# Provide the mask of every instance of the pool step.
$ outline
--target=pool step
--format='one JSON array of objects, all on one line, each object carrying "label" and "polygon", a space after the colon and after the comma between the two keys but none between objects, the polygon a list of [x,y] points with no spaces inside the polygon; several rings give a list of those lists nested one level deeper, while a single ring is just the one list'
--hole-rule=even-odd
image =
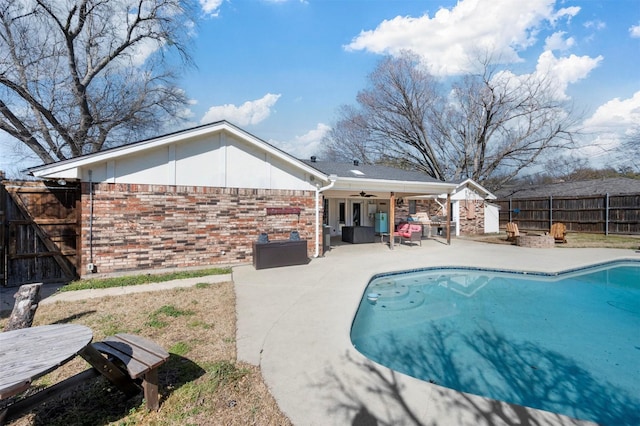
[{"label": "pool step", "polygon": [[376,308],[387,310],[399,310],[412,309],[422,305],[425,299],[424,294],[417,288],[398,283],[393,280],[388,279],[384,279],[370,285],[368,290],[367,297],[370,303],[375,304]]}]

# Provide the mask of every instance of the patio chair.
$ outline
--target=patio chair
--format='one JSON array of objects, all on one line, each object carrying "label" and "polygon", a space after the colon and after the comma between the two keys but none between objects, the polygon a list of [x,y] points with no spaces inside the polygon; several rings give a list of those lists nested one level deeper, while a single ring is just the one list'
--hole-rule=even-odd
[{"label": "patio chair", "polygon": [[519,230],[517,224],[512,222],[510,222],[506,224],[507,241],[515,241],[516,239],[519,235]]},{"label": "patio chair", "polygon": [[414,242],[418,242],[421,247],[422,233],[422,225],[405,222],[403,222],[398,225],[396,232],[394,232],[394,237],[400,237],[400,243],[407,241]]},{"label": "patio chair", "polygon": [[553,236],[556,243],[567,243],[566,236],[566,226],[562,223],[555,223],[551,226],[550,233]]}]

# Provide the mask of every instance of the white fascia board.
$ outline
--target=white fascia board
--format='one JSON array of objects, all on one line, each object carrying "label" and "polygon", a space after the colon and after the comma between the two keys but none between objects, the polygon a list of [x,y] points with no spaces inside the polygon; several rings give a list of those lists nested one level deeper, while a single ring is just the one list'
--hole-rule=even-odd
[{"label": "white fascia board", "polygon": [[57,177],[59,172],[73,168],[82,168],[97,163],[115,159],[176,142],[221,130],[226,127],[224,122],[215,125],[199,128],[189,131],[163,136],[146,141],[109,149],[105,151],[42,166],[37,167],[31,172],[33,176],[40,177]]},{"label": "white fascia board", "polygon": [[482,197],[486,199],[494,199],[498,198],[481,185],[472,179],[468,178],[462,182],[458,184],[458,188],[462,188],[465,186],[473,187],[477,192],[479,192]]},{"label": "white fascia board", "polygon": [[46,178],[52,178],[57,179],[61,178],[78,179],[80,178],[79,173],[79,169],[76,163],[72,165],[66,163],[63,165],[52,165],[49,167],[42,166],[36,170],[31,170],[30,174],[35,177]]},{"label": "white fascia board", "polygon": [[214,133],[218,131],[225,131],[232,134],[261,148],[266,152],[307,173],[325,182],[329,181],[328,176],[270,145],[250,134],[225,121],[214,124],[152,139],[145,142],[136,143],[81,157],[37,167],[31,169],[31,174],[36,177],[47,178],[55,178],[64,177],[60,174],[72,169],[76,169],[75,174],[79,177],[79,169],[97,163],[111,160],[128,155],[197,137]]},{"label": "white fascia board", "polygon": [[62,168],[58,169],[54,172],[47,171],[33,172],[31,174],[36,177],[52,179],[62,179],[72,181],[78,180],[81,178],[79,169],[76,167],[71,167],[67,166],[66,168]]},{"label": "white fascia board", "polygon": [[339,177],[331,190],[354,190],[377,191],[407,193],[438,194],[443,192],[448,193],[452,193],[455,189],[457,185],[452,183],[440,182],[399,181],[397,180],[372,179],[352,178],[347,178]]}]

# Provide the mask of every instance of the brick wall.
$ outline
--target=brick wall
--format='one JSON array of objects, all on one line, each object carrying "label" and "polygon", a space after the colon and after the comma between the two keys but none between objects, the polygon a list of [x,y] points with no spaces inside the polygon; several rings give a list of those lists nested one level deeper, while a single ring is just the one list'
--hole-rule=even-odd
[{"label": "brick wall", "polygon": [[459,213],[460,233],[465,235],[484,234],[484,200],[461,200],[459,203]]},{"label": "brick wall", "polygon": [[555,245],[555,240],[553,236],[549,235],[521,235],[516,238],[516,245],[519,246],[533,248],[553,248]]},{"label": "brick wall", "polygon": [[[308,251],[310,256],[315,252],[315,191],[275,190],[124,184],[93,184],[93,222],[90,226],[91,205],[88,182],[82,186],[82,215],[81,275],[86,275],[91,253],[99,274],[107,274],[120,272],[235,264],[252,262],[252,244],[261,232],[267,232],[270,240],[288,239],[291,231],[297,230],[301,237],[308,240]],[[300,208],[300,214],[267,214],[267,208]]]},{"label": "brick wall", "polygon": [[[422,215],[426,215],[429,217],[435,216],[441,214],[441,208],[436,202],[432,200],[427,199],[425,200],[416,200],[416,213],[412,215],[414,218]],[[405,199],[400,205],[396,204],[395,209],[395,220],[396,224],[399,222],[407,220],[407,218],[410,214],[409,201]]]},{"label": "brick wall", "polygon": [[[459,211],[460,233],[464,235],[480,234],[484,233],[484,200],[462,200],[458,203]],[[411,216],[418,217],[425,215],[431,217],[443,215],[443,211],[442,206],[433,200],[416,200],[416,214]],[[409,206],[408,201],[404,201],[402,205],[396,206],[395,213],[395,217],[396,223],[405,220],[409,213]]]}]

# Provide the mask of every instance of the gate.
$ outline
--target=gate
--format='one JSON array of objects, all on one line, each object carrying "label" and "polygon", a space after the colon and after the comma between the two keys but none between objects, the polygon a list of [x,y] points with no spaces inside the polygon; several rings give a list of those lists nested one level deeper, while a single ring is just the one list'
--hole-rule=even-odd
[{"label": "gate", "polygon": [[76,271],[79,221],[77,204],[80,194],[78,185],[62,185],[46,182],[11,181],[5,180],[0,183],[0,285],[14,287],[33,282],[61,282],[73,280],[77,277]]}]

